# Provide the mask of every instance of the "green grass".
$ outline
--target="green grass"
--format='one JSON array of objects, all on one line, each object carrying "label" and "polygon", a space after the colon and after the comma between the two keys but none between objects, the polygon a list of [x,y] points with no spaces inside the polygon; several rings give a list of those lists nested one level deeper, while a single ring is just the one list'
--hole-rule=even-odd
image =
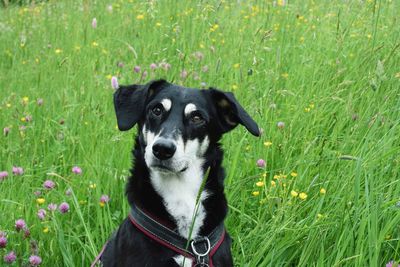
[{"label": "green grass", "polygon": [[[143,83],[155,78],[165,78],[176,83],[199,88],[202,83],[232,92],[264,130],[263,137],[256,139],[239,127],[223,138],[227,175],[225,188],[231,210],[225,224],[234,239],[232,248],[236,266],[383,266],[391,260],[400,261],[400,124],[400,32],[398,16],[400,1],[291,1],[285,6],[274,6],[272,1],[165,1],[118,1],[112,5],[112,13],[107,8],[110,1],[71,1],[63,0],[0,9],[0,128],[12,127],[8,136],[0,135],[0,170],[11,173],[0,185],[0,231],[6,231],[9,241],[5,249],[0,249],[0,266],[5,253],[14,250],[18,257],[17,267],[25,264],[30,255],[37,252],[43,259],[43,266],[87,266],[112,232],[126,216],[129,209],[124,194],[124,188],[130,165],[134,131],[122,133],[115,129],[116,122],[112,102],[111,75],[118,76],[120,84]],[[36,212],[52,202],[58,204],[67,201],[71,208],[68,214],[48,213],[44,222],[37,219]],[[13,229],[18,218],[25,218],[31,233],[30,239],[25,239]],[[171,64],[171,69],[151,71],[148,65],[165,61]],[[48,191],[42,189],[42,183],[50,178],[57,183],[56,189]],[[11,171],[13,165],[24,167],[25,173],[21,176],[12,176]],[[108,194],[112,200],[102,208],[99,204],[101,194]],[[136,65],[149,72],[147,78],[132,71]],[[260,157],[268,161],[265,169],[257,168],[255,163]],[[38,205],[34,192],[40,190],[46,202]],[[305,200],[292,196],[291,190],[308,194]],[[83,169],[83,175],[74,175],[70,169],[76,165]],[[190,73],[186,80],[179,77],[183,68]],[[205,56],[201,61],[192,55],[198,50]],[[32,251],[30,240],[37,240],[37,251]],[[95,16],[98,22],[96,30],[90,24]],[[32,115],[32,122],[20,121],[27,115]],[[72,189],[73,196],[64,195],[68,187]],[[276,127],[279,121],[286,123],[283,129]],[[40,97],[44,102],[41,107],[36,102]],[[202,66],[208,66],[208,72],[202,72]],[[326,194],[319,193],[321,188],[326,189]],[[116,65],[123,61],[123,68]],[[23,97],[29,98],[24,105]]]}]

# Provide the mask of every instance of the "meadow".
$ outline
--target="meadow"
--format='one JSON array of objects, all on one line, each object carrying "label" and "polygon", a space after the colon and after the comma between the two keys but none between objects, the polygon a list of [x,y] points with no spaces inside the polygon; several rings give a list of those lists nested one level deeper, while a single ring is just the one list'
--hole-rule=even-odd
[{"label": "meadow", "polygon": [[232,92],[263,129],[263,135],[256,139],[239,126],[222,139],[225,152],[224,164],[227,170],[225,188],[230,210],[225,224],[234,241],[232,249],[236,266],[397,266],[400,260],[400,60],[400,2],[396,0],[335,1],[163,1],[48,0],[29,4],[0,6],[0,266],[88,266],[110,235],[127,215],[129,208],[123,191],[132,162],[131,151],[135,131],[118,132],[112,101],[113,90],[110,79],[115,76],[121,84],[143,83],[160,77],[189,87],[204,88],[213,87]]}]

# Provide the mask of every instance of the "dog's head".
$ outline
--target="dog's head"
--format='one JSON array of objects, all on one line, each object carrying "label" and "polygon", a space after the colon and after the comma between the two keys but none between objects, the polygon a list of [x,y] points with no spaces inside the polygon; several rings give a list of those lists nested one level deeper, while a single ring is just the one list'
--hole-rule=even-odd
[{"label": "dog's head", "polygon": [[235,128],[238,124],[242,124],[252,135],[260,136],[260,130],[255,122],[237,101],[232,93],[220,91],[212,88],[205,90],[187,88],[171,84],[163,80],[157,80],[144,85],[136,85],[122,86],[114,93],[114,102],[118,125],[119,129],[123,131],[130,130],[137,122],[138,126],[139,142],[142,147],[146,164],[150,170],[162,173],[183,173],[190,168],[192,164],[201,162],[210,144],[216,144],[223,134]]}]

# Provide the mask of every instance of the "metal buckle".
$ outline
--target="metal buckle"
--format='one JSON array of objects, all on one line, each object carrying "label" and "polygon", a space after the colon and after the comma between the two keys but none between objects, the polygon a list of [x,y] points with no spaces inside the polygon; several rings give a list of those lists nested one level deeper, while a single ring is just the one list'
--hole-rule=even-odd
[{"label": "metal buckle", "polygon": [[[197,237],[199,238],[194,238],[191,242],[191,247],[194,253],[197,257],[204,257],[208,255],[210,251],[211,247],[210,242],[208,238],[209,237]],[[196,249],[195,245],[196,245],[202,242],[206,242],[207,247],[206,252],[202,253],[199,253]]]}]

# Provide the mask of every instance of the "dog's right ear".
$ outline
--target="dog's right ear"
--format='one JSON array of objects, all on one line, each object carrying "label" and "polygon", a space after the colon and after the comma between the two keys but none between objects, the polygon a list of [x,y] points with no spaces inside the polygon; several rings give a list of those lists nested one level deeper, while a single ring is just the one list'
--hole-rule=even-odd
[{"label": "dog's right ear", "polygon": [[120,131],[126,131],[130,129],[142,118],[143,114],[146,104],[151,97],[159,90],[164,87],[168,83],[164,80],[155,80],[157,81],[152,81],[145,85],[133,85],[123,86],[122,84],[114,94],[114,106],[116,114],[118,127]]}]

